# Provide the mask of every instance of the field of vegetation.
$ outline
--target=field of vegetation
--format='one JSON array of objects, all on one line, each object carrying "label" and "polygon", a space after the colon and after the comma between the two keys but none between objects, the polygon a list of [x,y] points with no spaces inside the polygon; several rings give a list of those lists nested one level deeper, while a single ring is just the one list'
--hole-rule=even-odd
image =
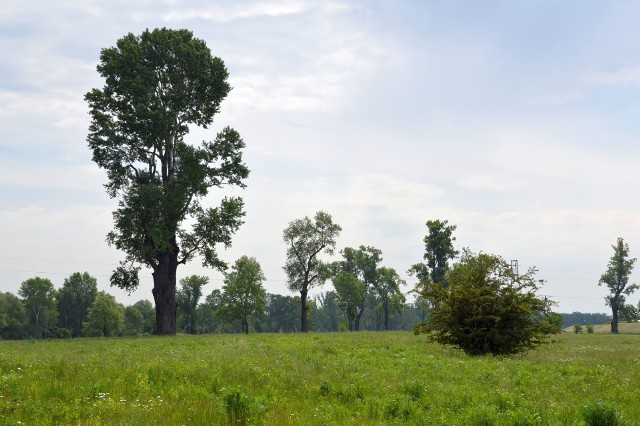
[{"label": "field of vegetation", "polygon": [[[555,337],[555,342],[520,355],[505,357],[475,357],[425,341],[426,337],[403,332],[361,332],[349,333],[206,335],[167,337],[101,338],[37,341],[0,341],[0,424],[259,424],[290,425],[362,424],[519,425],[638,424],[640,416],[640,335],[564,334]],[[623,423],[593,423],[594,418],[617,414],[622,416]]]}]

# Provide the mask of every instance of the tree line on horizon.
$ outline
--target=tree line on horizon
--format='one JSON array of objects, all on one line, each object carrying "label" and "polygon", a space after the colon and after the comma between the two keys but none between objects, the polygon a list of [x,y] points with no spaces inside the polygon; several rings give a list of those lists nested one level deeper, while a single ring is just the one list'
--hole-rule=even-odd
[{"label": "tree line on horizon", "polygon": [[[155,334],[155,310],[150,300],[140,300],[128,306],[118,303],[112,295],[97,290],[95,279],[85,272],[73,274],[64,280],[62,287],[56,290],[50,280],[37,277],[25,280],[21,287],[35,287],[29,292],[21,292],[17,295],[10,292],[0,292],[0,339],[15,340],[30,338],[67,338],[109,336],[128,336]],[[222,291],[216,288],[202,299],[200,295],[194,311],[187,296],[194,283],[207,279],[196,275],[182,280],[179,294],[183,294],[177,315],[178,330],[184,334],[245,333],[241,320],[231,320],[215,314],[220,308]],[[249,331],[259,333],[300,332],[300,296],[265,293],[264,311],[248,319]],[[340,307],[336,291],[330,290],[317,294],[309,303],[309,330],[316,332],[330,332],[349,331],[348,317]],[[427,318],[424,306],[419,299],[414,302],[402,304],[390,320],[389,330],[412,330],[415,324]],[[362,330],[384,330],[384,315],[380,307],[380,299],[369,293],[362,319]],[[612,317],[608,314],[572,312],[558,314],[562,319],[561,327],[609,323]],[[636,317],[621,316],[621,321],[634,321]]]},{"label": "tree line on horizon", "polygon": [[[154,305],[148,300],[140,300],[128,306],[117,302],[113,295],[97,290],[96,279],[86,272],[73,274],[65,279],[61,288],[56,290],[49,279],[37,277],[27,279],[21,285],[18,295],[8,292],[0,293],[0,339],[14,340],[25,339],[132,336],[155,333],[156,319]],[[300,297],[262,292],[262,299],[245,304],[233,302],[233,296],[223,289],[215,289],[209,294],[203,297],[201,290],[203,285],[207,283],[207,277],[193,275],[180,281],[181,286],[177,293],[178,303],[177,324],[179,332],[191,334],[238,333],[256,332],[283,333],[300,332]],[[348,318],[340,306],[336,291],[330,290],[318,294],[309,302],[308,323],[311,331],[322,332],[348,331]],[[404,303],[398,307],[388,323],[388,330],[409,330],[425,316],[417,303]],[[362,318],[362,330],[385,330],[384,314],[380,307],[380,299],[369,293],[365,304],[368,308]]]}]

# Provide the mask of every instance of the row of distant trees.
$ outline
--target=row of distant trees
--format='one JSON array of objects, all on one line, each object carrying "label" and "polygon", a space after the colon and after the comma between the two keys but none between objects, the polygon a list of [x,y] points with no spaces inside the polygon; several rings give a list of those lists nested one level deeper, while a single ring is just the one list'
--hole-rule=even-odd
[{"label": "row of distant trees", "polygon": [[[0,339],[89,337],[100,336],[131,336],[156,332],[156,313],[151,301],[141,300],[129,306],[118,303],[113,295],[97,290],[96,278],[85,272],[75,273],[65,279],[61,288],[55,289],[50,279],[37,277],[28,279],[23,282],[17,295],[9,292],[0,293]],[[222,289],[215,289],[206,296],[202,294],[202,288],[207,282],[207,278],[195,275],[182,279],[177,294],[178,311],[177,316],[178,329],[185,333],[197,334],[208,333],[271,332],[301,332],[300,317],[300,297],[267,293],[262,286],[245,287],[241,281],[247,271],[242,269],[247,262],[251,265],[252,258],[242,257],[234,266],[233,270],[228,274]],[[349,318],[341,305],[337,292],[333,290],[317,294],[308,304],[308,323],[312,331],[343,331],[349,329]],[[409,330],[425,316],[417,303],[403,303],[396,307],[387,327],[392,330]],[[361,327],[367,330],[385,330],[385,318],[381,299],[373,293],[369,293],[365,301],[366,311],[362,316]]]}]

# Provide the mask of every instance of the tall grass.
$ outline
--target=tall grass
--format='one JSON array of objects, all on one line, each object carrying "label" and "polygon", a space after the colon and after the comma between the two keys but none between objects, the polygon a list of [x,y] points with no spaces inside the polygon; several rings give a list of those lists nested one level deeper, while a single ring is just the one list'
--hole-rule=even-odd
[{"label": "tall grass", "polygon": [[269,334],[86,339],[27,342],[0,342],[0,424],[272,424],[283,425],[372,424],[493,425],[562,425],[589,424],[586,416],[612,415],[622,424],[640,424],[640,335],[563,334],[559,341],[521,355],[506,357],[470,357],[461,352],[425,342],[425,337],[399,332],[324,333],[320,334]]}]

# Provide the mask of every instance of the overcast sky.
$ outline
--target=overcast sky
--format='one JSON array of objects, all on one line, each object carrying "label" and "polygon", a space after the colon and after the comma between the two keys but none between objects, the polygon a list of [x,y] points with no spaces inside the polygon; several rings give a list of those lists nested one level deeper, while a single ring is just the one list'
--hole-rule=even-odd
[{"label": "overcast sky", "polygon": [[[109,273],[123,256],[104,242],[112,224],[111,213],[116,203],[104,193],[105,173],[92,163],[86,140],[89,117],[83,95],[92,88],[104,86],[95,69],[101,48],[113,46],[119,37],[157,27],[188,28],[226,63],[233,88],[209,131],[192,131],[189,141],[210,139],[227,124],[239,131],[246,143],[245,160],[251,171],[247,189],[235,192],[246,200],[246,221],[223,258],[231,262],[242,255],[255,256],[265,270],[267,291],[287,295],[282,231],[290,221],[325,209],[343,229],[337,247],[371,245],[383,250],[383,265],[396,268],[407,280],[406,292],[416,283],[405,274],[410,265],[422,260],[427,219],[446,219],[457,226],[455,245],[519,260],[520,270],[535,266],[546,283],[541,292],[559,303],[557,311],[609,312],[603,300],[608,290],[597,285],[619,236],[629,243],[632,257],[640,256],[640,199],[638,195],[640,106],[640,4],[634,1],[366,1],[35,1],[8,0],[0,10],[0,290],[17,293],[21,282],[33,276],[49,277],[57,289],[71,273],[87,271],[98,279],[99,288],[115,295],[124,305],[152,297],[150,271],[142,272],[140,289],[130,295],[109,286]],[[205,293],[222,286],[222,274],[201,268],[198,261],[178,270],[179,278],[196,273],[211,277]],[[640,292],[628,300],[637,305]],[[640,283],[640,269],[631,278]]]}]

